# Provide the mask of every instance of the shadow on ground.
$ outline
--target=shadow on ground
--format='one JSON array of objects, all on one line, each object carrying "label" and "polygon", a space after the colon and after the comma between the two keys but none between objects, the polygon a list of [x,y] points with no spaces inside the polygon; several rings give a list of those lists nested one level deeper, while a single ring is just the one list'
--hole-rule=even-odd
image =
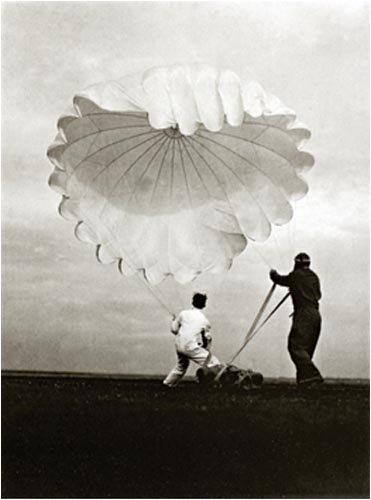
[{"label": "shadow on ground", "polygon": [[255,392],[234,392],[206,390],[187,381],[175,389],[164,388],[159,380],[25,376],[12,374],[2,376],[2,498],[317,498],[369,498],[369,384],[332,384],[301,393],[292,383],[268,383]]}]

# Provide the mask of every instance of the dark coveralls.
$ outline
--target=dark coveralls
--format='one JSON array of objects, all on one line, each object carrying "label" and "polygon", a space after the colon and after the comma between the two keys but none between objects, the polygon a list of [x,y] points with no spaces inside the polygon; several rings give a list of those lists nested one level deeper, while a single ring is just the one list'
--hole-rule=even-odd
[{"label": "dark coveralls", "polygon": [[289,334],[288,343],[288,349],[292,360],[296,366],[297,376],[297,383],[303,383],[312,381],[322,380],[321,374],[313,362],[312,359],[320,333],[321,325],[321,317],[318,302],[321,297],[320,282],[316,274],[309,268],[294,269],[289,275],[284,276],[280,275],[276,272],[271,272],[271,278],[273,282],[279,285],[288,287],[292,298],[294,309],[292,328]]}]

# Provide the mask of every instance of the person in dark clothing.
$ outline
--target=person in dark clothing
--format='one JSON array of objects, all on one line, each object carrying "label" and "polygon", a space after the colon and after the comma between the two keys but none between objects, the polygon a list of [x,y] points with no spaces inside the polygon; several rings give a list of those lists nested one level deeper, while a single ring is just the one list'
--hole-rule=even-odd
[{"label": "person in dark clothing", "polygon": [[288,348],[290,356],[296,367],[297,377],[297,384],[310,385],[323,382],[323,379],[318,369],[314,364],[312,360],[315,349],[319,338],[321,326],[321,316],[319,310],[319,301],[321,297],[320,281],[318,277],[310,268],[310,257],[304,253],[299,253],[295,258],[295,265],[293,271],[289,274],[285,276],[280,275],[274,270],[270,270],[270,277],[274,283],[289,288],[294,308],[293,321],[288,340]]}]

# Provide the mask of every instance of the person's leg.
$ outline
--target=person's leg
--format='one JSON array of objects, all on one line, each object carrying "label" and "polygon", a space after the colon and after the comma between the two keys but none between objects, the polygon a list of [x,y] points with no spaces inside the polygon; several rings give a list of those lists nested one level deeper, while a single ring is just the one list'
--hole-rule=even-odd
[{"label": "person's leg", "polygon": [[292,360],[296,366],[297,376],[297,382],[301,383],[305,381],[316,380],[321,378],[320,372],[314,364],[308,351],[304,347],[297,343],[296,344],[295,340],[290,336],[288,349]]},{"label": "person's leg", "polygon": [[200,365],[201,366],[206,367],[211,369],[221,365],[220,361],[209,351],[202,347],[200,346],[194,348],[187,351],[188,358],[192,361]]},{"label": "person's leg", "polygon": [[288,348],[291,358],[296,367],[297,373],[297,383],[303,383],[322,380],[321,374],[313,362],[312,358],[319,335],[320,321],[317,317],[312,317],[308,314],[302,313],[295,318],[289,337]]},{"label": "person's leg", "polygon": [[311,344],[309,347],[308,351],[310,355],[311,359],[313,356],[319,339],[321,327],[321,318],[318,314],[318,316],[312,324],[312,331]]},{"label": "person's leg", "polygon": [[178,358],[176,366],[171,370],[163,382],[166,386],[175,386],[179,382],[186,372],[189,365],[189,361],[188,356],[182,353],[177,352],[177,358]]}]

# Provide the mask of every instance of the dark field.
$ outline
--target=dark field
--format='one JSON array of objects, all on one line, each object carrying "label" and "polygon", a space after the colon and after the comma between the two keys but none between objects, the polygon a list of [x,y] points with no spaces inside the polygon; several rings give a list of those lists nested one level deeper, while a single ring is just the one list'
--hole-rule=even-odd
[{"label": "dark field", "polygon": [[234,392],[205,390],[189,381],[170,391],[155,379],[141,379],[18,376],[2,375],[2,498],[228,498],[297,497],[369,498],[369,384],[333,383],[306,392],[298,391],[293,384],[269,382],[254,392]]}]

